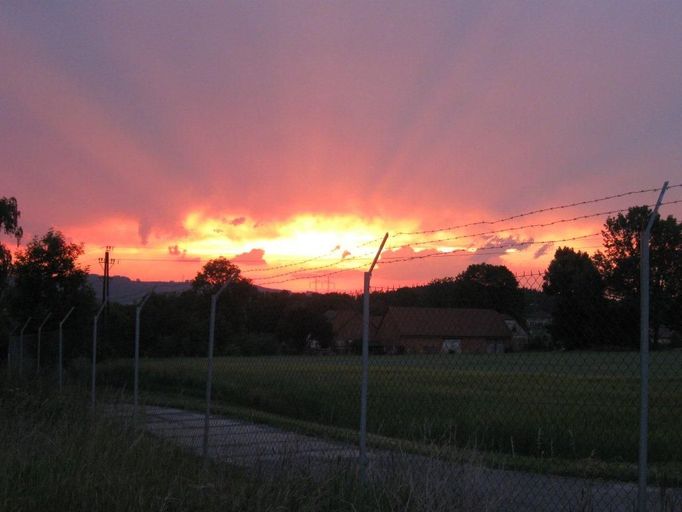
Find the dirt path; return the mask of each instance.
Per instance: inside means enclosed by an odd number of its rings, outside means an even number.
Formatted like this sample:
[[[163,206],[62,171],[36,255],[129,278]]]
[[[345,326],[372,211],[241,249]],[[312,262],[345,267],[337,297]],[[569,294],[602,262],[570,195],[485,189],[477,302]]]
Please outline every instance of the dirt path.
[[[369,477],[378,479],[406,477],[416,485],[428,485],[438,492],[456,489],[473,497],[481,509],[521,512],[542,511],[586,511],[603,512],[636,510],[637,488],[633,483],[597,481],[486,468],[478,465],[454,464],[424,456],[396,453],[385,450],[372,450],[370,454]],[[210,418],[209,457],[249,469],[290,471],[294,468],[306,469],[319,474],[355,466],[358,454],[357,447],[347,443],[331,441],[287,431],[274,427],[217,415]],[[165,407],[147,406],[144,415],[144,428],[149,432],[198,454],[202,452],[204,417],[201,413]],[[649,494],[649,511],[682,512],[682,489],[666,490],[651,488]],[[117,406],[116,415],[131,414],[130,406]]]

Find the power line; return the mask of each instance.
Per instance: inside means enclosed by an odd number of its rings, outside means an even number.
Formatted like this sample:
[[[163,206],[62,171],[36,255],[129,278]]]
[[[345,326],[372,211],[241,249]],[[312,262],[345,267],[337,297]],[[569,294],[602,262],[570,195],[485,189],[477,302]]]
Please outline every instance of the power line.
[[[307,272],[329,268],[336,266],[342,263],[352,261],[356,261],[360,259],[365,259],[369,258],[375,254],[373,253],[364,253],[361,255],[355,256],[344,259],[331,263],[324,265],[316,266],[318,267],[304,268],[300,269],[273,275],[269,276],[257,277],[253,280],[267,280],[290,275],[297,274],[303,272]]]
[[[202,260],[198,257],[194,258],[188,258],[186,259],[182,258],[176,259],[154,258],[118,258],[117,261],[122,262],[122,261],[135,262],[152,262],[175,263],[200,263]]]
[[[267,268],[268,269],[257,269],[250,272],[265,272],[298,266],[327,257],[341,250],[341,246],[340,244],[329,252],[307,259],[296,261],[287,264],[283,264]],[[379,242],[384,238],[381,237],[351,246],[353,250]],[[352,256],[341,260],[344,261],[351,259],[356,259],[360,257],[364,257],[364,255],[359,256]],[[266,276],[262,278],[265,279],[278,276]],[[307,270],[305,268],[294,272]],[[327,265],[320,268],[325,268],[330,265]],[[285,275],[284,273],[279,275]]]
[[[287,264],[283,264],[271,267],[267,269],[260,269],[254,270],[251,272],[263,272],[287,268],[300,265],[321,259],[331,255],[340,250],[340,246],[335,247],[335,248],[328,252],[308,259],[292,262]]]
[[[271,272],[276,270],[295,267],[325,258],[339,252],[342,248],[340,244],[337,247],[325,253],[312,257],[266,268],[249,270],[250,273],[254,273]],[[118,258],[118,261],[178,263],[199,263],[202,261],[199,257],[190,259],[138,258]],[[319,268],[328,268],[337,264],[338,262],[333,263],[310,269],[300,269],[279,274],[260,277],[255,277],[252,279],[268,279]],[[355,249],[362,247],[381,241],[383,237],[379,237],[365,242],[354,245],[350,248]],[[366,257],[371,253],[364,253],[360,255],[344,258],[340,261],[350,261]],[[263,260],[240,260],[235,263],[263,263]],[[229,259],[234,262],[236,257]]]

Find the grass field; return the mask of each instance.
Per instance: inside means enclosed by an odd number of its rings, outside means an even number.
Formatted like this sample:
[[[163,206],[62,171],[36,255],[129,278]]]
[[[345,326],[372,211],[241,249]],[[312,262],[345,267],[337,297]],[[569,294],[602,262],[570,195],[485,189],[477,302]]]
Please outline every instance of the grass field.
[[[142,433],[104,416],[91,414],[88,397],[80,388],[68,388],[64,394],[57,394],[52,383],[31,380],[0,387],[0,468],[0,509],[4,512],[82,511],[133,512],[344,512],[350,510],[361,512],[389,512],[397,510],[408,512],[435,512],[488,510],[480,496],[470,494],[465,482],[449,482],[448,487],[418,485],[397,470],[389,481],[380,484],[362,485],[352,471],[341,471],[325,478],[318,478],[292,464],[285,466],[285,473],[273,475],[255,475],[231,466],[219,464],[204,465],[200,459],[172,445]],[[0,381],[7,382],[1,372]]]
[[[635,353],[586,353],[569,352],[468,355],[372,356],[370,371],[368,429],[372,433],[408,441],[435,443],[535,459],[585,460],[617,464],[631,464],[637,461],[639,422],[639,356]],[[219,358],[215,359],[213,391],[216,406],[232,406],[330,427],[357,429],[359,418],[360,358],[355,356],[281,356],[245,358]],[[650,460],[660,468],[673,467],[677,475],[682,457],[682,352],[652,353],[650,409]],[[173,399],[204,398],[207,361],[200,359],[158,359],[142,361],[141,388],[143,392]],[[132,365],[130,360],[104,362],[98,371],[103,385],[132,388]]]

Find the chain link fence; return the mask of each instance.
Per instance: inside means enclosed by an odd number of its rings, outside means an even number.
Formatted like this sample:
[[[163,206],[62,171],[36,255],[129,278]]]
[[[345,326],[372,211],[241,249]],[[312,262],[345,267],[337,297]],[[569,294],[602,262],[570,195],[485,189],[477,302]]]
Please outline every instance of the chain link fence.
[[[474,497],[489,510],[637,510],[641,391],[638,312],[632,305],[607,299],[592,302],[582,289],[572,296],[554,293],[544,273],[511,276],[511,285],[462,285],[444,279],[419,288],[371,292],[368,331],[366,433],[367,479],[382,478],[399,468],[426,486],[436,481]],[[134,419],[140,427],[202,455],[247,468],[303,467],[321,474],[339,467],[364,467],[360,451],[363,324],[362,296],[257,291],[249,296],[230,286],[216,302],[213,355],[210,359],[211,297],[190,294],[152,295],[143,307],[112,306],[97,327],[96,400],[109,414]],[[649,380],[648,499],[650,510],[679,510],[682,506],[682,353],[678,334],[664,324],[653,325]],[[59,332],[51,330],[41,334],[39,371],[37,333],[11,337],[7,351],[10,371],[26,378],[38,373],[59,379]],[[65,380],[92,387],[92,343],[95,331],[63,333]],[[136,331],[139,357],[136,362]]]

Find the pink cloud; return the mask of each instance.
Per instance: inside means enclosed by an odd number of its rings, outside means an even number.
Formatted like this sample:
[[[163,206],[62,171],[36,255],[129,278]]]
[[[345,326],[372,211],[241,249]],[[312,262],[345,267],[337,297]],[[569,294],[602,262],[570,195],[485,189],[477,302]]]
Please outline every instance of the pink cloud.
[[[256,267],[268,265],[264,258],[265,251],[261,249],[253,249],[248,252],[237,255],[235,257],[231,258],[231,262],[239,265],[243,265],[246,267]]]

